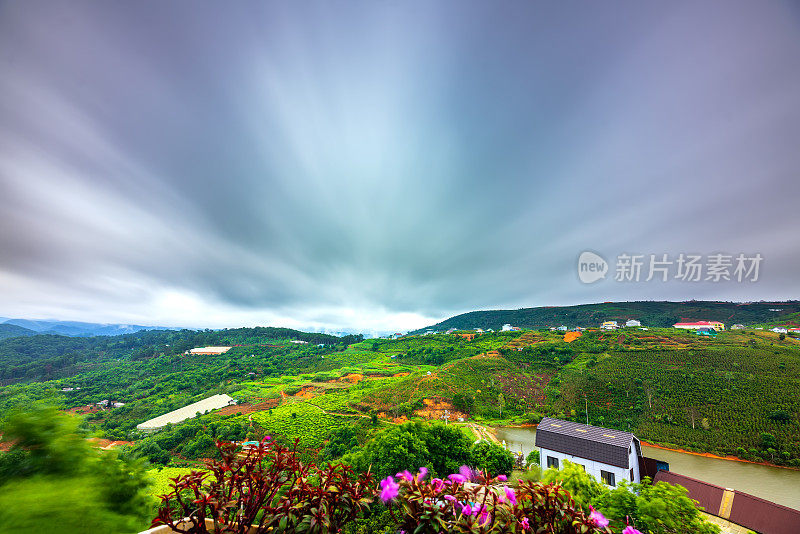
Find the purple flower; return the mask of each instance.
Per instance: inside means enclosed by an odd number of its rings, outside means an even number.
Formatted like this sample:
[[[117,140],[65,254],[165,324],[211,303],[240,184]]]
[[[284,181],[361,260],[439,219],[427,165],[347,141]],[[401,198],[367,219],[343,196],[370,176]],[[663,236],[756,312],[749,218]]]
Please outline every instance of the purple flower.
[[[391,476],[387,476],[386,479],[381,480],[380,485],[382,489],[380,495],[381,500],[385,503],[396,498],[399,492],[399,486],[394,480]]]
[[[472,479],[474,475],[473,470],[469,467],[465,465],[462,465],[459,469],[459,474],[467,480],[471,480]]]
[[[441,479],[437,478],[433,478],[431,482],[432,482],[432,487],[435,493],[438,493],[442,491],[444,487],[444,483]]]
[[[642,533],[633,527],[629,525],[623,530],[622,534],[642,534]]]
[[[464,514],[468,515],[472,515],[473,512],[471,507],[469,504],[465,503],[466,504],[462,504],[462,506],[461,513]]]
[[[458,474],[450,474],[448,478],[454,483],[465,483],[468,479],[462,475]]]
[[[591,512],[589,517],[595,524],[597,526],[601,528],[608,526],[609,520],[604,517],[601,513],[591,508]]]
[[[507,481],[507,476],[505,475],[499,475],[498,477],[497,475],[497,480],[501,482],[503,482]]]
[[[505,495],[508,500],[512,506],[516,506],[517,502],[516,494],[515,493],[514,489],[507,487],[509,486],[505,486],[503,487],[505,494]]]
[[[530,528],[529,523],[529,521],[527,517],[524,517],[521,521],[520,523],[523,530],[526,530]]]
[[[449,495],[449,494],[444,496],[445,500],[452,502],[454,502],[457,500],[453,495]]]
[[[488,510],[485,506],[481,506],[480,510],[475,510],[475,515],[479,517],[479,525],[482,526],[491,520],[491,516],[489,515]]]
[[[419,469],[418,480],[420,481],[424,480],[428,473],[428,469],[426,467],[422,467]]]
[[[409,482],[413,480],[413,477],[409,470],[404,470],[404,471],[396,473],[396,477],[404,479]]]

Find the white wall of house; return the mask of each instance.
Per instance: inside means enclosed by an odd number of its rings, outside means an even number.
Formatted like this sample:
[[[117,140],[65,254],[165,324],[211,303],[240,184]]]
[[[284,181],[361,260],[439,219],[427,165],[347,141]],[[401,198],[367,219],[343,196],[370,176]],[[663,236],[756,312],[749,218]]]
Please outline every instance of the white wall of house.
[[[540,447],[540,464],[543,470],[548,468],[548,456],[558,459],[559,464],[559,468],[563,468],[565,459],[570,461],[570,462],[583,465],[586,472],[595,477],[598,481],[603,482],[601,471],[609,472],[614,474],[615,482],[615,486],[619,484],[621,480],[638,483],[641,481],[639,469],[639,465],[635,447],[632,446],[629,452],[629,462],[630,468],[623,468],[591,460],[568,454],[555,451]],[[633,481],[631,479],[631,467],[633,471]]]

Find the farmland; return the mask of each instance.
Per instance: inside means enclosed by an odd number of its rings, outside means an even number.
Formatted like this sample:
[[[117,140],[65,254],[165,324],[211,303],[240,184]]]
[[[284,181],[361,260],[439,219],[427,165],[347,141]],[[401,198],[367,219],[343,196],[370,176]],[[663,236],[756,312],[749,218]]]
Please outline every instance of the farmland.
[[[63,351],[55,339],[37,340],[37,336],[0,341],[12,377],[15,351],[25,369],[37,369],[33,351],[44,342],[48,361],[70,353],[60,378],[19,380],[0,389],[0,415],[27,402],[46,401],[67,409],[85,412],[89,431],[102,438],[133,441],[132,451],[147,457],[151,462],[177,468],[196,465],[200,459],[214,455],[214,440],[256,439],[267,434],[288,445],[296,440],[303,455],[315,455],[338,429],[352,426],[361,442],[383,428],[409,420],[423,421],[447,418],[450,423],[485,427],[535,423],[545,415],[584,421],[587,404],[591,423],[632,431],[644,440],[675,448],[734,455],[750,460],[800,466],[800,400],[800,342],[790,337],[782,340],[773,332],[752,330],[723,332],[715,338],[701,338],[690,332],[653,328],[610,332],[590,331],[571,337],[546,329],[464,336],[440,334],[386,339],[340,338],[275,329],[238,329],[231,331],[138,333],[113,339],[66,341]],[[136,424],[215,394],[228,394],[239,403],[171,426],[151,436],[136,432]],[[230,344],[235,348],[220,356],[184,354],[193,345]],[[96,403],[106,399],[125,403],[120,409],[97,409]]]

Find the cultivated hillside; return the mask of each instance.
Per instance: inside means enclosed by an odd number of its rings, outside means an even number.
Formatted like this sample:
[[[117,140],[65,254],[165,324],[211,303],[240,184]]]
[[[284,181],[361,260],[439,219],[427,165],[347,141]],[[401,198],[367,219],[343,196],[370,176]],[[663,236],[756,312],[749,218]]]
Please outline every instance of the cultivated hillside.
[[[470,312],[452,317],[434,325],[415,331],[419,333],[429,330],[443,331],[451,328],[462,329],[500,329],[504,323],[524,328],[539,328],[562,325],[587,327],[598,326],[601,322],[611,320],[624,321],[637,318],[644,326],[669,327],[680,320],[711,320],[720,321],[728,325],[739,323],[746,325],[780,322],[782,317],[800,312],[800,301],[743,303],[702,301],[670,302],[638,301],[636,302],[601,303],[570,306],[524,308],[516,310],[491,310]]]

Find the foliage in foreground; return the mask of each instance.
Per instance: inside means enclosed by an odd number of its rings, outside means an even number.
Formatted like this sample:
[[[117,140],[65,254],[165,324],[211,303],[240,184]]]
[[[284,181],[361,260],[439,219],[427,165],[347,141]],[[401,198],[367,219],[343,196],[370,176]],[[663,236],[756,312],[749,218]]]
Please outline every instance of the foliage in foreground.
[[[590,476],[570,464],[565,471],[552,471],[547,474],[553,483],[519,482],[515,485],[508,483],[505,475],[490,477],[486,472],[462,466],[459,472],[441,478],[429,476],[429,470],[423,466],[416,475],[406,470],[382,479],[376,489],[370,473],[356,474],[350,467],[337,462],[321,467],[302,463],[295,448],[286,448],[266,438],[245,452],[230,444],[218,443],[221,460],[207,460],[208,472],[194,472],[174,478],[170,493],[162,496],[162,506],[152,525],[168,525],[172,530],[204,534],[211,531],[229,534],[284,532],[326,533],[344,530],[348,532],[489,533],[607,533],[641,534],[637,527],[655,533],[697,532],[703,534],[715,534],[719,529],[703,522],[693,505],[681,490],[667,484],[635,485],[633,494],[624,487],[612,490],[604,489]],[[597,511],[589,505],[590,496],[596,499]]]
[[[145,492],[148,485],[141,463],[136,460],[121,458],[111,451],[97,451],[90,446],[79,430],[79,421],[48,406],[35,406],[29,411],[12,413],[2,426],[2,441],[11,444],[9,452],[0,454],[0,526],[10,532],[22,532],[119,533],[137,531],[150,512],[150,502]]]

